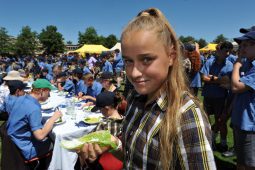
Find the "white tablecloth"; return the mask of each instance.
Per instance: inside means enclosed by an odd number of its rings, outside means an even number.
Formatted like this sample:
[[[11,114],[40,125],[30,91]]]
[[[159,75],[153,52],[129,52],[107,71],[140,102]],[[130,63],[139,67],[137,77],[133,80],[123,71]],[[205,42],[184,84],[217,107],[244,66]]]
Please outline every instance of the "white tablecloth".
[[[73,169],[78,157],[78,155],[74,152],[67,150],[60,146],[61,140],[66,140],[76,138],[78,138],[92,131],[95,127],[95,125],[91,125],[89,126],[83,123],[79,123],[80,121],[84,119],[84,117],[89,115],[90,114],[94,114],[96,113],[85,112],[77,108],[75,109],[76,115],[76,120],[72,120],[70,115],[66,115],[66,109],[64,108],[60,108],[60,112],[61,110],[63,114],[63,120],[67,122],[57,125],[55,125],[51,132],[50,136],[54,141],[54,146],[52,158],[49,168],[51,170],[71,170]],[[64,102],[65,102],[65,98],[62,96],[58,96],[57,93],[51,93],[48,104],[52,105],[54,108]],[[45,113],[42,111],[43,120],[45,121],[54,113]]]

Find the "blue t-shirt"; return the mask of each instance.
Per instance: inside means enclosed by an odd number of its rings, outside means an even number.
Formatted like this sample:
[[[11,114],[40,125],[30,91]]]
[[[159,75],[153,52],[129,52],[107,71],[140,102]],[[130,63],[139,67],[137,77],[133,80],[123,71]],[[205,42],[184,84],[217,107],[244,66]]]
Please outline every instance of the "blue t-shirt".
[[[93,97],[96,97],[100,92],[101,94],[102,88],[102,84],[96,81],[94,81],[92,86],[91,86],[87,88],[87,93],[85,94]]]
[[[120,54],[117,54],[115,59],[114,62],[113,66],[114,64],[114,69],[118,71],[115,72],[118,72],[122,70],[123,70],[124,64],[121,53],[119,53]]]
[[[75,86],[75,93],[77,96],[79,92],[83,92],[85,95],[87,92],[87,84],[86,86],[83,80],[79,80]]]
[[[64,86],[63,87],[64,90],[70,93],[73,93],[74,95],[75,91],[75,86],[73,82],[69,79],[68,78],[65,82]]]
[[[246,70],[248,69],[240,79],[240,81],[251,88],[251,90],[246,91],[242,93],[237,93],[234,99],[233,104],[232,114],[231,116],[232,120],[232,124],[242,130],[249,131],[255,131],[255,81],[255,61],[254,61],[250,64],[242,64],[244,65],[242,66],[247,68],[242,68],[242,70]]]
[[[4,103],[0,106],[0,112],[6,112],[10,113],[11,108],[14,106],[15,102],[16,102],[17,96],[11,95],[10,94],[4,99]]]
[[[200,71],[202,74],[207,76],[209,75],[213,75],[218,77],[229,76],[229,78],[231,78],[231,74],[233,69],[233,65],[230,61],[226,60],[221,64],[219,65],[216,61],[216,57],[213,56],[212,58],[208,59]],[[228,90],[222,87],[221,87],[217,84],[213,84],[205,83],[204,86],[202,93],[202,94],[204,97],[217,98],[223,98],[227,97],[228,91]]]
[[[87,75],[85,74],[91,73],[91,72],[88,67],[85,66],[83,69],[83,75]]]
[[[234,64],[238,57],[234,55],[230,54],[226,59],[230,61],[230,62]]]
[[[201,87],[201,77],[199,72],[197,72],[193,78],[190,83],[190,87]]]
[[[46,76],[46,79],[50,82],[52,79],[53,81],[53,76],[48,73]]]
[[[106,60],[102,68],[102,72],[109,72],[113,73],[113,71],[112,64],[108,61]]]
[[[36,99],[29,95],[24,95],[26,96],[21,96],[16,99],[16,101],[9,114],[9,117],[7,123],[7,132],[8,134],[11,138],[13,142],[17,145],[24,157],[28,160],[37,156],[43,155],[44,154],[48,152],[48,149],[51,143],[49,140],[40,141],[36,140],[34,136],[33,135],[33,131],[35,131],[42,128],[43,126],[41,122],[42,121],[41,108],[40,104],[39,103]]]

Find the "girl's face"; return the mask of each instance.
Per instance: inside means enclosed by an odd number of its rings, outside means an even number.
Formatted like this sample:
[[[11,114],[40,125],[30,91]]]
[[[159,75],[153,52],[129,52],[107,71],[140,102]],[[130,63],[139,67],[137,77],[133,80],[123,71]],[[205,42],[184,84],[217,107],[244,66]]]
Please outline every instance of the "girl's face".
[[[240,51],[239,55],[242,56],[243,56],[250,60],[254,60],[255,58],[255,41],[247,40],[242,42],[241,43],[239,49],[239,53]]]
[[[135,88],[138,93],[144,95],[148,95],[148,97],[155,97],[158,93],[163,84],[167,79],[169,68],[173,63],[173,55],[169,55],[172,53],[169,49],[168,53],[167,50],[161,41],[158,39],[153,31],[134,31],[129,33],[129,35],[125,37],[122,41],[122,50],[123,58],[125,62],[125,67],[126,73],[128,78]]]

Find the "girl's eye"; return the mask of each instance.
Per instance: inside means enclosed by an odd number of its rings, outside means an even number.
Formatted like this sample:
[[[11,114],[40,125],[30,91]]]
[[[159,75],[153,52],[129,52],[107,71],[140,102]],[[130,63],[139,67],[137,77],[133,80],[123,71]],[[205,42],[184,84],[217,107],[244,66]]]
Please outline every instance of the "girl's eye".
[[[129,65],[133,63],[132,60],[125,59],[124,61],[125,65]]]
[[[145,57],[144,59],[143,57],[143,63],[146,64],[150,64],[151,63],[153,59],[149,57]]]

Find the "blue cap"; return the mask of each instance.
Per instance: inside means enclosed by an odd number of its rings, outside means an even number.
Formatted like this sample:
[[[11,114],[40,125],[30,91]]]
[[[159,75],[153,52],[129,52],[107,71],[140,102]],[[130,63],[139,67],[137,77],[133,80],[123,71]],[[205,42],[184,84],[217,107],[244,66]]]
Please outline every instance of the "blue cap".
[[[234,42],[235,40],[239,45],[242,41],[247,40],[253,40],[255,43],[255,31],[251,31],[245,34],[241,37],[234,38]]]

